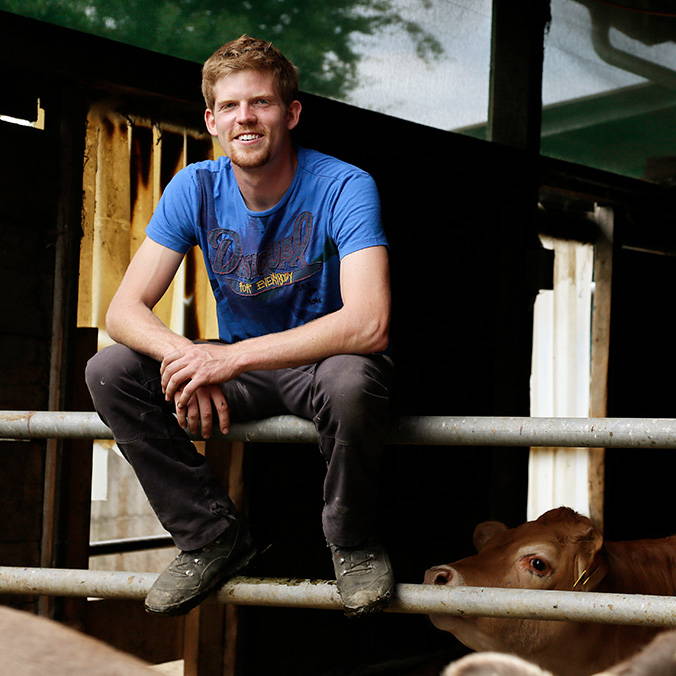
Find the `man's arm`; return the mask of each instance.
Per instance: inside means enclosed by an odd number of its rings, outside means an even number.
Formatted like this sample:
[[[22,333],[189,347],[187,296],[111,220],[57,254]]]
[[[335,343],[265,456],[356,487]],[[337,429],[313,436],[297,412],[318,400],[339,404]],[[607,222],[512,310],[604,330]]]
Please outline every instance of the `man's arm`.
[[[106,328],[114,340],[161,362],[166,355],[191,345],[192,341],[172,331],[162,323],[152,311],[171,283],[183,259],[183,255],[146,238],[134,256],[110,305],[106,317]],[[220,430],[225,434],[229,428],[229,410],[223,393],[217,385],[208,385],[204,387],[194,388],[182,407],[177,409],[179,425],[190,429],[195,434],[201,430],[203,437],[208,438],[211,434],[214,425],[212,404],[216,411]],[[178,389],[175,398],[183,393]]]
[[[165,356],[161,366],[162,384],[168,400],[172,399],[179,388],[184,389],[176,401],[179,407],[185,406],[193,391],[202,385],[228,381],[243,372],[254,370],[267,370],[308,364],[336,354],[364,354],[377,352],[386,348],[389,338],[390,304],[389,268],[387,250],[382,246],[375,246],[354,252],[344,257],[341,263],[340,279],[343,308],[301,326],[281,332],[248,339],[231,345],[190,345]]]
[[[109,334],[115,341],[160,361],[168,354],[188,345],[192,342],[173,332],[159,320],[151,311],[170,285],[184,256],[146,237],[132,259],[120,285],[110,304],[106,317],[106,327]]]

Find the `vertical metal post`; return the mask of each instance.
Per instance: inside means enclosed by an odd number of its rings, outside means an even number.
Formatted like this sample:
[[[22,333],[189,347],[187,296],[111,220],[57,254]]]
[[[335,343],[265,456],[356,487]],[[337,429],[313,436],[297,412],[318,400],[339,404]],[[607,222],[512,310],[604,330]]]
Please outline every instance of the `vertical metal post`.
[[[544,52],[544,32],[550,18],[550,0],[493,0],[492,14],[491,63],[488,121],[488,140],[537,153],[540,145],[542,72]]]

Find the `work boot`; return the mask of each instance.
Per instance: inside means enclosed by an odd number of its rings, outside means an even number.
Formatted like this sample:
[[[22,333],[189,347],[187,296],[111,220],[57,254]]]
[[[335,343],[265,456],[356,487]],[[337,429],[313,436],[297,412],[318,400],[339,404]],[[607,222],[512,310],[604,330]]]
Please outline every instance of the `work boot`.
[[[209,544],[199,549],[181,552],[159,576],[151,588],[145,600],[145,608],[147,612],[171,615],[178,615],[186,613],[201,602],[206,596],[240,571],[249,563],[256,553],[246,524],[239,519],[232,522],[225,532]]]
[[[344,606],[345,614],[349,616],[360,616],[377,612],[387,605],[391,598],[394,586],[393,574],[389,558],[383,547],[375,543],[369,543],[359,547],[341,547],[330,544],[338,590]]]

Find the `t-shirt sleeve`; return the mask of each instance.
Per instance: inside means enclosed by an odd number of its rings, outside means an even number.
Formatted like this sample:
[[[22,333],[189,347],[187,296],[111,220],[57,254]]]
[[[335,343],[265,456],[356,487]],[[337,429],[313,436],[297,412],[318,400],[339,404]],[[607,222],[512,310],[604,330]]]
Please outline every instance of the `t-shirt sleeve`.
[[[155,242],[181,253],[187,252],[190,248],[198,243],[196,234],[199,208],[198,187],[193,172],[186,168],[178,172],[167,185],[160,199],[146,230],[146,235]]]
[[[381,221],[380,199],[375,181],[369,174],[361,172],[351,176],[344,181],[341,187],[334,206],[331,230],[331,235],[337,247],[341,259],[352,252],[369,247],[381,245],[387,246],[387,241]]]

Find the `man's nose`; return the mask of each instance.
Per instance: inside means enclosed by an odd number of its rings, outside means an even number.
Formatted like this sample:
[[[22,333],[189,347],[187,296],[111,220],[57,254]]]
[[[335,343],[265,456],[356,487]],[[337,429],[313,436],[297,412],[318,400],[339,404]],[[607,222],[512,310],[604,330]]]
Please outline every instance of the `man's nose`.
[[[238,107],[237,116],[237,122],[240,124],[249,123],[256,119],[254,108],[248,102],[244,102]]]

